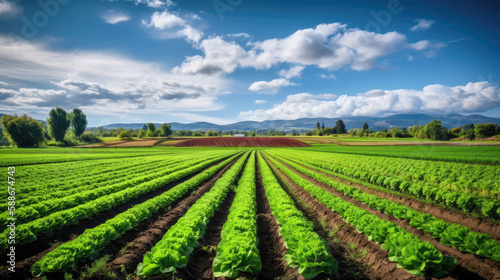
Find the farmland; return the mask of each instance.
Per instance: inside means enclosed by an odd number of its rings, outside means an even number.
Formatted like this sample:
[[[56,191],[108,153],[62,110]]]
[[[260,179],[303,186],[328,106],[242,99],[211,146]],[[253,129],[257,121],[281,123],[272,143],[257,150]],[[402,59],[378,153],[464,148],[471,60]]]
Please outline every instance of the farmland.
[[[362,147],[321,144],[302,145],[285,138],[256,138],[243,144],[257,147],[240,147],[243,140],[221,136],[207,143],[204,139],[191,139],[177,144],[202,141],[204,145],[225,147],[185,147],[163,146],[140,148],[59,148],[0,150],[1,178],[15,189],[15,206],[11,201],[12,193],[0,192],[0,222],[1,279],[63,278],[84,279],[159,279],[163,277],[186,279],[235,279],[239,277],[262,279],[413,279],[443,278],[448,279],[500,279],[500,148],[495,146],[453,147]],[[11,217],[15,217],[15,248],[9,242]],[[9,271],[8,254],[15,254],[15,274]]]

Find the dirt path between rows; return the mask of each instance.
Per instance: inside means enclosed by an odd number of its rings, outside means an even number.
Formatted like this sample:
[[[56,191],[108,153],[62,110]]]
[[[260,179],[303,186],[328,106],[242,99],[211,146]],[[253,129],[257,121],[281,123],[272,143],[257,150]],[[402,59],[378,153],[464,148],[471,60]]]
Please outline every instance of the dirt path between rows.
[[[405,269],[397,269],[396,263],[388,261],[388,252],[380,248],[380,246],[373,241],[368,240],[367,236],[358,233],[354,227],[346,223],[339,215],[328,208],[313,197],[310,194],[290,180],[286,175],[271,164],[273,171],[284,184],[288,185],[295,195],[295,197],[310,207],[312,211],[316,212],[319,218],[324,220],[328,228],[335,233],[334,237],[344,244],[353,244],[356,248],[366,250],[367,254],[362,260],[366,265],[363,274],[373,280],[387,280],[426,279],[423,277],[419,277],[409,274]]]
[[[268,199],[265,194],[265,190],[262,181],[262,176],[258,165],[258,161],[256,161],[256,186],[257,210],[258,216],[257,220],[258,226],[258,233],[259,243],[258,247],[262,263],[262,270],[258,275],[258,279],[274,279],[278,278],[291,279],[297,278],[300,276],[297,268],[291,268],[286,262],[284,258],[285,255],[288,250],[284,244],[284,240],[280,233],[280,229],[278,221],[272,213]]]
[[[70,241],[83,233],[86,229],[93,228],[101,224],[136,205],[144,202],[169,190],[176,185],[186,181],[201,172],[197,172],[161,187],[156,190],[141,196],[137,198],[133,198],[126,203],[110,210],[104,211],[89,219],[82,220],[78,224],[69,226],[50,235],[41,236],[33,243],[16,246],[16,273],[10,273],[6,267],[0,271],[0,279],[32,279],[30,270],[32,265],[38,261],[48,253],[56,248],[50,244],[61,242],[57,246]],[[6,263],[6,255],[0,256],[0,261]],[[225,157],[211,166],[215,165],[226,159]],[[203,169],[206,170],[212,166]]]
[[[235,160],[226,166],[207,182],[202,184],[200,188],[187,198],[180,202],[171,210],[159,218],[144,231],[140,232],[135,239],[125,246],[123,251],[119,252],[111,262],[107,266],[107,270],[115,273],[118,279],[125,279],[127,274],[131,274],[136,270],[137,266],[143,259],[143,257],[163,236],[188,210],[197,200],[211,189],[215,183],[237,160],[236,158]]]
[[[470,228],[472,231],[489,234],[496,240],[500,242],[500,224],[496,222],[469,216],[451,209],[446,209],[440,206],[426,203],[416,199],[393,193],[390,193],[379,190],[338,177],[313,169],[303,165],[299,162],[288,159],[291,161],[301,166],[317,173],[328,177],[329,178],[358,189],[364,192],[376,195],[381,198],[390,200],[411,208],[415,210],[431,214],[438,218],[451,223],[459,223]]]
[[[346,201],[359,207],[381,218],[394,223],[411,233],[419,236],[420,240],[427,241],[431,243],[439,250],[446,255],[450,255],[457,259],[458,267],[449,275],[462,279],[500,279],[500,272],[495,261],[488,259],[482,259],[472,254],[464,253],[452,247],[445,246],[441,244],[429,234],[428,234],[421,230],[416,229],[410,226],[408,221],[390,216],[376,209],[372,209],[366,204],[364,204],[350,197],[345,195],[341,192],[334,189],[327,185],[315,180],[312,178],[299,172],[293,168],[281,162],[281,163],[311,183],[322,188]]]

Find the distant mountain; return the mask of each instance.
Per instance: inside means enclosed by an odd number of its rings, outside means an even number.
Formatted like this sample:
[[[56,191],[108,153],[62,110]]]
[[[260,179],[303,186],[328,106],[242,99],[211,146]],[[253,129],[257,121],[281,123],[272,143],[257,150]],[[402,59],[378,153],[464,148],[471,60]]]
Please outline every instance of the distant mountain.
[[[468,116],[457,114],[429,115],[423,114],[401,114],[385,117],[349,117],[341,118],[346,125],[346,129],[357,128],[361,128],[365,121],[373,131],[378,131],[384,128],[399,127],[407,127],[415,125],[423,125],[435,119],[441,120],[444,126],[448,128],[452,128],[462,126],[466,124],[472,123],[476,124],[481,123],[491,123],[500,124],[500,118],[492,118],[479,115],[470,115]],[[221,125],[205,122],[198,122],[186,124],[175,122],[171,123],[173,130],[200,130],[204,131],[211,130],[217,131],[238,130],[265,130],[272,129],[289,131],[296,130],[301,131],[314,129],[317,122],[323,123],[328,127],[335,126],[336,121],[340,118],[303,118],[294,120],[269,120],[260,122],[252,121],[243,121],[225,125]],[[145,123],[118,123],[103,126],[106,128],[117,128],[122,127],[126,129],[135,129],[142,128]],[[160,126],[159,122],[154,125]]]

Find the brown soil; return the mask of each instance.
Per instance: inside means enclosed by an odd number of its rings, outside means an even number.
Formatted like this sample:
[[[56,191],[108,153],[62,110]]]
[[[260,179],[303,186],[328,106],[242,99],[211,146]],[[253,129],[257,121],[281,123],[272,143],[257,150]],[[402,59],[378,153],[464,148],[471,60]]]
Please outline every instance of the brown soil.
[[[261,258],[262,266],[262,270],[258,275],[258,279],[275,279],[277,278],[292,279],[299,277],[298,269],[291,268],[286,262],[284,258],[285,255],[288,250],[284,245],[284,240],[278,231],[280,231],[279,224],[272,212],[269,205],[268,198],[266,197],[264,187],[262,183],[262,177],[258,166],[256,170],[257,174],[256,189],[258,219],[257,217],[259,245],[258,247]]]
[[[307,192],[295,184],[279,170],[272,166],[274,171],[279,179],[293,190],[295,197],[310,207],[313,211],[317,213],[318,217],[326,222],[329,229],[335,233],[335,237],[343,244],[354,244],[357,248],[367,250],[367,255],[360,260],[366,264],[365,269],[362,270],[362,273],[371,279],[397,280],[404,279],[424,279],[426,278],[413,276],[403,269],[397,269],[396,264],[388,260],[388,253],[373,241],[368,240],[366,236],[358,233],[354,227],[344,222],[342,218],[314,198]]]
[[[376,141],[369,142],[363,141],[355,142],[357,141],[344,141],[331,138],[303,137],[295,137],[294,139],[321,144],[335,144],[343,146],[493,146],[500,145],[500,143],[488,143],[466,142],[458,142],[446,141],[441,142],[427,141]],[[487,139],[480,139],[483,140],[496,140],[489,138]]]
[[[312,221],[314,225],[314,229],[321,237],[327,241],[329,247],[329,251],[337,261],[339,266],[337,273],[333,275],[334,279],[370,279],[361,272],[363,269],[364,264],[357,259],[359,255],[359,251],[346,249],[346,244],[341,244],[338,242],[334,242],[330,236],[333,232],[326,225],[325,220],[319,217],[315,211],[301,200],[290,186],[287,181],[284,181],[282,177],[277,176],[277,177],[286,192],[294,201],[295,205],[303,214],[307,219]],[[319,275],[314,279],[324,279],[328,277],[328,275]],[[272,169],[276,176],[277,174],[276,169]]]
[[[186,267],[178,270],[176,277],[183,279],[215,279],[212,268],[212,262],[216,255],[215,249],[221,240],[221,232],[224,224],[227,220],[233,200],[236,194],[232,191],[227,194],[227,195],[219,209],[210,220],[207,226],[204,236],[199,240],[200,246],[194,249]]]
[[[16,246],[16,270],[21,271],[14,275],[14,279],[24,279],[25,275],[29,280],[31,277],[30,269],[31,265],[38,261],[53,249],[50,243],[58,242],[60,241],[67,242],[84,232],[86,229],[93,228],[103,223],[121,213],[136,205],[144,202],[167,191],[176,185],[181,183],[200,173],[196,173],[187,176],[179,180],[170,183],[151,192],[137,198],[133,198],[126,203],[107,211],[102,212],[91,218],[80,221],[77,225],[72,225],[65,228],[50,235],[41,236],[33,243]],[[8,279],[4,277],[12,277],[6,267],[0,271],[0,279]],[[0,259],[4,264],[7,260],[6,255],[2,255]],[[20,272],[25,272],[29,273],[29,276],[20,273]],[[225,159],[223,159],[213,164],[217,164]]]
[[[416,229],[410,226],[408,221],[401,219],[397,219],[378,210],[372,209],[367,205],[360,202],[350,197],[345,195],[341,192],[336,190],[301,173],[289,166],[283,163],[288,168],[298,174],[303,178],[316,185],[332,193],[346,201],[368,211],[373,214],[381,218],[394,223],[411,233],[419,236],[421,240],[430,242],[439,250],[446,255],[450,255],[457,259],[458,267],[450,275],[462,279],[500,279],[500,272],[495,261],[488,259],[482,259],[474,255],[462,252],[452,247],[445,246],[441,244],[430,235],[421,230]]]
[[[364,192],[376,195],[381,198],[390,200],[401,204],[416,210],[431,214],[438,218],[451,223],[458,223],[468,227],[473,231],[483,233],[490,234],[495,240],[500,241],[500,224],[496,222],[469,216],[451,209],[446,209],[439,206],[426,203],[418,200],[394,193],[390,193],[375,189],[338,177],[301,165],[300,162],[292,161],[319,174],[324,175],[332,179],[356,188]]]
[[[152,224],[149,225],[148,229],[140,233],[136,238],[127,245],[123,251],[118,253],[114,260],[107,265],[107,269],[114,272],[118,276],[126,277],[126,274],[132,274],[136,269],[138,264],[142,261],[143,257],[163,236],[187,211],[200,197],[210,190],[215,183],[234,163],[236,160],[232,162],[219,172],[207,182],[202,185],[197,191],[187,198],[177,204],[177,206],[162,216]],[[125,270],[125,274],[122,268],[123,266]]]

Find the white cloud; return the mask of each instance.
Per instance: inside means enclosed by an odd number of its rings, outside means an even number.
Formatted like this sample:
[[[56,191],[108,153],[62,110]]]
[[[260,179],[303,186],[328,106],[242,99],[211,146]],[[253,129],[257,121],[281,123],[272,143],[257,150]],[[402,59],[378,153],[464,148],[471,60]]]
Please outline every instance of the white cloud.
[[[255,100],[255,104],[266,104],[267,102],[267,100]]]
[[[325,75],[327,74],[320,74],[319,76],[324,79],[328,79],[335,80],[337,79],[335,75],[331,74]]]
[[[408,56],[407,60],[408,58],[408,61],[412,62],[414,58],[412,57],[414,56],[409,55],[411,56]]]
[[[225,35],[232,38],[236,38],[240,37],[243,38],[247,38],[247,39],[251,37],[248,33],[234,33],[236,34],[231,34]]]
[[[22,8],[14,2],[6,0],[0,0],[0,19],[5,18],[9,18],[19,14],[22,12]]]
[[[29,112],[47,112],[50,107],[61,106],[68,109],[79,107],[83,107],[97,114],[114,114],[121,110],[122,114],[130,114],[130,109],[147,108],[148,112],[158,111],[162,113],[194,111],[195,112],[219,110],[225,107],[219,103],[218,96],[224,94],[227,81],[220,77],[211,77],[176,74],[161,68],[157,63],[135,60],[107,52],[81,51],[53,51],[47,45],[30,42],[0,35],[0,60],[3,64],[0,68],[0,80],[18,80],[22,85],[27,83],[41,85],[38,89],[25,87],[13,89],[0,88],[1,100],[0,111],[16,109],[20,111],[25,110]],[[135,114],[138,110],[132,110]]]
[[[334,70],[345,68],[361,71],[368,70],[375,67],[379,58],[401,50],[406,47],[406,36],[396,32],[390,32],[382,34],[355,29],[348,29],[345,24],[335,23],[318,25],[314,28],[302,29],[283,39],[274,38],[258,42],[251,42],[246,44],[247,50],[235,42],[229,42],[216,35],[201,41],[199,49],[203,52],[203,56],[199,55],[188,57],[177,70],[182,73],[203,73],[207,74],[222,73],[231,73],[238,67],[251,67],[257,69],[266,69],[281,63],[289,63],[301,66],[313,65],[323,69]],[[209,68],[213,71],[205,71]]]
[[[430,57],[432,57],[436,55],[440,49],[445,47],[446,45],[445,43],[439,42],[432,42],[428,40],[422,40],[415,43],[409,44],[408,43],[408,48],[418,51],[423,51],[425,56]]]
[[[302,72],[305,68],[305,66],[302,66],[298,65],[300,66],[295,66],[291,68],[288,70],[283,69],[278,72],[279,75],[284,78],[289,79],[296,77],[300,77]]]
[[[378,116],[402,113],[462,113],[479,112],[500,106],[500,88],[487,82],[471,82],[466,85],[452,87],[436,84],[427,86],[420,90],[399,89],[395,90],[373,90],[353,96],[343,95],[338,97],[327,95],[314,95],[307,93],[289,95],[285,101],[267,110],[257,110],[241,112],[238,116],[242,119],[255,120],[292,119],[311,117],[335,117],[358,116]]]
[[[262,93],[269,94],[274,94],[278,92],[278,91],[281,87],[292,86],[296,86],[296,84],[282,78],[278,79],[275,79],[268,82],[269,81],[259,81],[252,83],[248,89],[252,91],[258,91]]]
[[[121,22],[125,22],[130,20],[130,16],[124,13],[113,10],[109,10],[109,11],[102,15],[102,19],[107,23],[112,24],[116,24]]]
[[[409,29],[412,31],[417,31],[426,30],[430,28],[435,22],[434,20],[424,19],[418,19],[414,21],[418,23]]]
[[[200,41],[203,34],[200,30],[194,28],[190,25],[179,15],[174,14],[167,11],[160,12],[154,12],[151,16],[150,20],[143,20],[142,24],[147,27],[152,28],[159,32],[157,36],[164,39],[179,38],[185,37],[188,41],[192,42],[196,42]]]

